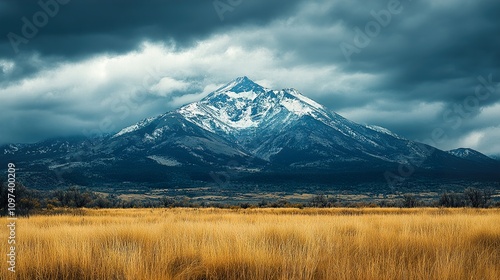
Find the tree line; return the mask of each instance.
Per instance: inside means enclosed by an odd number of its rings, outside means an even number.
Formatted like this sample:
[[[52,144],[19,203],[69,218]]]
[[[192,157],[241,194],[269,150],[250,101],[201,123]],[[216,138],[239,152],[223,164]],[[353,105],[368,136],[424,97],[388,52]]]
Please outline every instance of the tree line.
[[[143,200],[124,200],[113,194],[107,194],[97,193],[77,186],[50,191],[31,190],[16,182],[15,194],[16,198],[16,215],[27,215],[37,210],[51,210],[57,208],[138,208],[169,207],[211,207],[222,208],[289,207],[301,208],[306,207],[316,207],[320,208],[335,207],[402,207],[406,208],[417,207],[472,207],[477,208],[500,207],[500,202],[492,203],[492,197],[495,192],[491,189],[465,188],[463,192],[445,192],[441,194],[438,200],[431,202],[420,201],[416,196],[405,194],[398,199],[369,202],[344,202],[335,197],[322,194],[316,195],[307,201],[298,203],[291,202],[285,199],[263,200],[257,203],[242,202],[238,204],[230,204],[214,202],[196,202],[187,197],[181,197],[173,198],[164,196],[157,199]],[[0,215],[6,215],[8,208],[8,190],[7,185],[3,180],[0,184]]]

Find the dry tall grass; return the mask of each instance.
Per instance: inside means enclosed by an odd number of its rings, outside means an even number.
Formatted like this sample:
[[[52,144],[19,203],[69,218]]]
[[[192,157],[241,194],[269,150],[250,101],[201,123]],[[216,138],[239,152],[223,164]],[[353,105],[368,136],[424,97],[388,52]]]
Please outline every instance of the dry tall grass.
[[[1,279],[178,279],[413,279],[500,279],[500,210],[442,209],[259,209],[233,210],[206,209],[137,209],[133,210],[90,210],[54,216],[35,216],[18,220],[17,235],[18,260],[15,275],[7,271],[6,262],[2,261]],[[6,237],[1,243],[2,252],[7,252]],[[2,236],[6,236],[6,228],[2,226]]]

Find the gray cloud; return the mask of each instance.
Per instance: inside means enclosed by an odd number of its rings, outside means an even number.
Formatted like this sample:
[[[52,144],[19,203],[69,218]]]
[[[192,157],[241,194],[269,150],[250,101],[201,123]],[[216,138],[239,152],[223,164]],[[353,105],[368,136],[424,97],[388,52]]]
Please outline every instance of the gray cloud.
[[[184,0],[180,1],[172,0],[168,1],[150,0],[139,2],[130,0],[114,1],[42,0],[38,2],[33,1],[28,3],[15,1],[5,2],[0,13],[0,34],[14,33],[23,37],[23,16],[38,29],[36,36],[28,43],[19,45],[19,51],[34,51],[44,55],[62,56],[66,58],[80,55],[85,56],[99,52],[120,53],[129,51],[137,47],[144,39],[164,41],[173,40],[178,44],[188,43],[199,40],[215,31],[222,30],[249,23],[264,24],[283,14],[287,14],[295,5],[297,1],[211,1]],[[10,56],[14,55],[8,36],[2,36],[0,42],[0,50],[3,56]],[[47,22],[41,27],[36,26],[38,12],[49,14]],[[214,2],[224,3],[231,8],[217,11]],[[54,11],[51,16],[46,10]],[[223,14],[223,20],[218,16]]]
[[[159,114],[200,98],[217,86],[241,75],[265,82],[276,88],[293,87],[330,108],[356,121],[384,126],[408,138],[426,141],[434,129],[444,129],[448,139],[434,145],[444,149],[467,145],[490,154],[500,154],[500,147],[489,140],[497,136],[500,114],[493,110],[500,105],[500,37],[500,2],[491,0],[467,2],[459,1],[352,1],[217,1],[228,5],[222,20],[214,7],[214,1],[78,1],[74,0],[63,6],[27,44],[21,43],[17,55],[13,50],[7,35],[10,31],[21,35],[22,16],[32,20],[35,13],[41,10],[39,5],[3,1],[0,6],[0,79],[2,119],[17,119],[19,126],[1,124],[2,131],[9,131],[0,142],[30,142],[53,136],[70,134],[101,127],[103,122],[112,122],[115,129],[152,115]],[[356,45],[357,27],[365,34],[372,32],[363,46]],[[484,79],[490,80],[489,95],[485,97]],[[30,126],[32,133],[21,132],[20,126]],[[345,55],[347,45],[355,47],[350,55]],[[483,94],[480,99],[475,95],[478,86]],[[47,123],[34,121],[43,118]],[[460,106],[469,110],[459,111]]]
[[[69,0],[40,0],[42,1],[20,2],[16,1],[2,2],[0,13],[0,58],[19,60],[16,74],[26,76],[39,70],[42,66],[30,63],[29,59],[33,54],[56,60],[80,60],[100,53],[117,54],[125,53],[137,49],[144,40],[176,43],[178,47],[188,46],[212,34],[247,24],[263,25],[277,17],[289,13],[299,1],[261,1],[226,0],[218,1],[201,1],[195,0],[171,1],[149,0],[140,2],[131,0],[119,1],[107,1],[91,0],[87,1]],[[213,3],[224,3],[223,9]],[[9,79],[15,79],[17,75],[11,75]]]

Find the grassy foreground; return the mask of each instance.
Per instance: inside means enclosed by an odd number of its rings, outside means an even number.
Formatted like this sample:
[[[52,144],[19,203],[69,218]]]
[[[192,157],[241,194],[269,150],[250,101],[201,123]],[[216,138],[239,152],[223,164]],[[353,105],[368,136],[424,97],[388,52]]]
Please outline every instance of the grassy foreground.
[[[1,279],[240,279],[497,279],[500,275],[500,209],[382,209],[378,208],[352,209],[187,209],[175,208],[171,209],[145,209],[79,210],[58,215],[39,215],[17,220],[17,246],[18,256],[15,274],[8,271],[6,262],[2,261]],[[2,252],[7,252],[7,241],[5,237],[1,244]],[[1,236],[7,237],[6,227],[2,226]]]

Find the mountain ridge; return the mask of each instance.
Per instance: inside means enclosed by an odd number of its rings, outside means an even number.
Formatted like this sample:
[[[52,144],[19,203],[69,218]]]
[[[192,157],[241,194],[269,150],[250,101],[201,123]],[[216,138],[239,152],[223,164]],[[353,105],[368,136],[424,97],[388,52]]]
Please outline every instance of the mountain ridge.
[[[484,162],[495,163],[495,159],[488,156],[476,150],[469,148],[456,148],[458,149],[448,150],[447,152],[455,156],[466,159],[478,162]]]
[[[344,172],[364,174],[375,172],[382,174],[384,170],[398,170],[400,166],[418,162],[418,169],[426,172],[463,173],[490,172],[498,170],[498,166],[490,162],[469,160],[427,145],[406,139],[382,127],[358,124],[343,117],[303,95],[297,90],[292,88],[277,90],[262,87],[245,76],[236,79],[219,88],[199,101],[184,105],[175,110],[144,119],[111,135],[90,139],[56,139],[29,145],[2,145],[0,160],[20,161],[34,178],[40,178],[60,169],[78,179],[81,184],[99,184],[103,182],[127,182],[131,180],[147,184],[152,182],[160,184],[178,182],[188,184],[200,178],[211,180],[207,174],[219,170],[237,170],[243,174],[283,172],[294,173],[315,171],[327,174],[337,174]],[[134,174],[141,176],[140,169],[150,177],[134,178]]]

